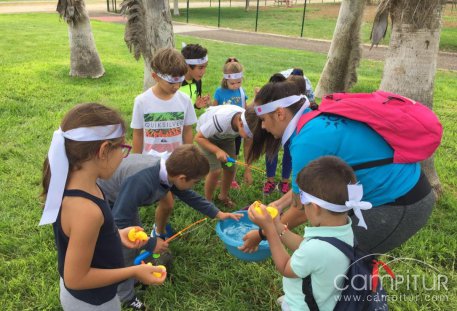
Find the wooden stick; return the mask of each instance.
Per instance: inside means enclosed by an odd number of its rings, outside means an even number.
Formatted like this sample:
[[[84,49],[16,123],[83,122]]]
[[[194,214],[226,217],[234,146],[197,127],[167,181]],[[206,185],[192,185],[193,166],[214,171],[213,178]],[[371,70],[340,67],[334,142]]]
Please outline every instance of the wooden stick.
[[[209,218],[205,217],[191,224],[178,232],[169,238],[164,241],[166,242],[170,242],[180,236],[186,231],[192,227],[208,219]]]

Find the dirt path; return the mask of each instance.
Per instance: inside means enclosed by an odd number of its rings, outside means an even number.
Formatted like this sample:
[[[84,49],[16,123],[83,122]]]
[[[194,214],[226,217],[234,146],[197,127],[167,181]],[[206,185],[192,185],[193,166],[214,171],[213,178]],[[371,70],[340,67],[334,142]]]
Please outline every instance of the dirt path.
[[[174,22],[174,32],[183,35],[187,35],[212,40],[250,45],[258,45],[308,51],[327,54],[330,46],[330,41],[302,38],[271,34],[259,33],[226,29],[179,23]],[[42,1],[44,2],[0,2],[0,14],[11,13],[46,12],[55,12],[56,2]],[[92,19],[106,22],[125,23],[125,18],[119,15],[106,12],[106,2],[98,1],[93,2],[88,2],[86,6]],[[457,53],[440,52],[438,56],[437,68],[441,69],[457,71]],[[380,61],[384,60],[387,47],[381,46],[371,49],[367,45],[363,45],[362,58],[367,59]],[[191,2],[191,7],[208,6],[208,3],[202,2]],[[232,5],[242,6],[244,2],[237,2],[233,1]]]

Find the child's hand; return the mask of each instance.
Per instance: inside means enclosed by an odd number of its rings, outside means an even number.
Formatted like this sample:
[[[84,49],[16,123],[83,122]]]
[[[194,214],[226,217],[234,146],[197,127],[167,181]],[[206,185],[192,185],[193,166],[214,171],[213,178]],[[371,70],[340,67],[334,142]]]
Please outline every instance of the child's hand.
[[[220,162],[225,163],[227,162],[227,158],[229,155],[225,152],[226,151],[221,150],[217,151],[215,155],[216,155],[216,157]]]
[[[168,250],[168,242],[165,241],[160,238],[157,238],[156,247],[155,245],[154,252],[156,254],[160,254]]]
[[[261,204],[260,205],[260,213],[259,211],[256,207],[257,203],[252,203],[248,210],[248,215],[250,220],[259,226],[263,228],[264,228],[269,225],[273,225],[273,220],[270,215],[267,211],[265,205]]]
[[[209,94],[202,96],[198,96],[196,100],[195,105],[198,108],[202,108],[207,107],[210,103],[210,98]]]
[[[150,265],[146,264],[141,264],[133,267],[136,269],[135,274],[135,278],[137,279],[144,284],[149,285],[160,285],[164,283],[167,273],[166,271],[165,271],[160,267]],[[156,273],[161,273],[161,276],[159,277],[153,275],[154,271]]]
[[[230,213],[226,213],[221,211],[219,211],[215,217],[221,220],[230,219],[228,218],[233,219],[237,221],[244,216],[243,215],[243,214]]]
[[[257,251],[261,240],[257,230],[251,230],[250,232],[246,233],[246,234],[243,238],[244,243],[243,244],[243,245],[238,247],[238,249],[244,252],[248,253],[252,253]]]
[[[128,237],[128,234],[131,229],[135,229],[137,231],[144,231],[144,229],[138,226],[131,226],[133,227],[122,228],[124,229],[119,229],[119,232],[122,244],[126,247],[129,248],[137,249],[142,247],[147,243],[148,239],[146,240],[140,240],[130,241]]]

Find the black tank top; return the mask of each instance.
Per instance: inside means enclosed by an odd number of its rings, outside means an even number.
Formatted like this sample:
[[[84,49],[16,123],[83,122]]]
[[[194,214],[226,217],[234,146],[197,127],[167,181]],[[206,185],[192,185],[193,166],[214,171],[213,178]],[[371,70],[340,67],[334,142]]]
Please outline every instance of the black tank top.
[[[92,268],[111,269],[124,267],[122,251],[122,246],[118,230],[115,225],[109,204],[105,201],[88,193],[81,190],[65,190],[63,196],[82,197],[87,199],[98,205],[104,216],[104,222],[100,229],[99,235],[96,243],[91,266]],[[87,303],[94,305],[100,305],[114,298],[116,294],[118,283],[107,286],[85,290],[77,290],[67,289],[74,297]],[[61,277],[64,278],[64,268],[65,258],[69,240],[63,231],[61,225],[61,210],[57,219],[53,226],[55,239],[58,255],[58,270]]]

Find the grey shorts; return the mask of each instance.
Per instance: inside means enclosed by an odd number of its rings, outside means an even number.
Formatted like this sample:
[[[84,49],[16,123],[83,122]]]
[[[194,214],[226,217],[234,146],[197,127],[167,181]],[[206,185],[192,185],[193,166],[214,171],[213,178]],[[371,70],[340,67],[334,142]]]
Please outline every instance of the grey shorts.
[[[235,164],[229,167],[222,163],[217,159],[215,154],[209,151],[204,148],[200,147],[203,154],[208,160],[210,165],[210,171],[221,169],[221,168],[227,170],[231,171],[235,170]],[[226,152],[230,157],[235,158],[235,139],[225,139],[223,140],[209,139],[210,142]]]
[[[64,311],[121,311],[121,306],[120,301],[117,295],[109,301],[100,305],[93,305],[80,300],[76,298],[65,288],[63,279],[60,277],[60,300],[62,307]]]

